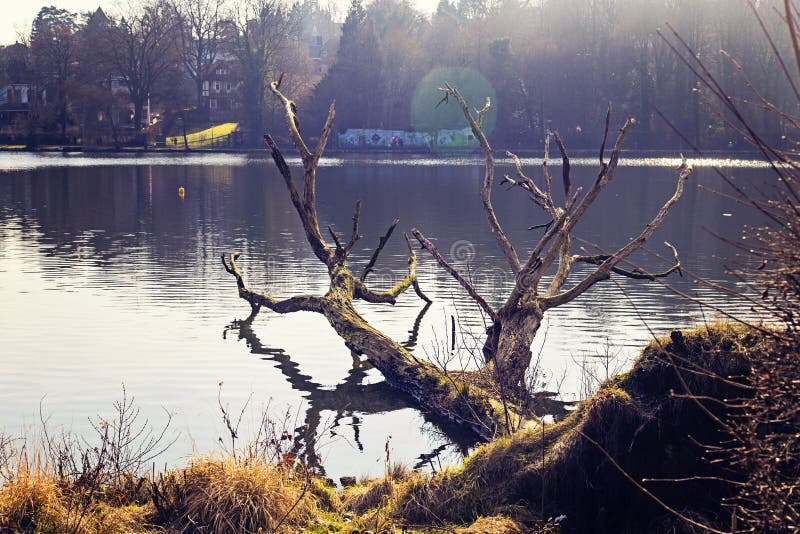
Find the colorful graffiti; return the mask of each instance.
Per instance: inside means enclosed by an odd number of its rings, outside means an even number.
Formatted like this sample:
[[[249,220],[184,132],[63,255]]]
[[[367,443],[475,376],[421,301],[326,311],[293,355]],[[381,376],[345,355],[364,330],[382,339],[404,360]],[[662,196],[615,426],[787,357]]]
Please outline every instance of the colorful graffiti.
[[[455,130],[443,129],[438,131],[437,138],[437,146],[444,148],[470,148],[479,146],[478,141],[470,128],[465,128],[463,129]]]
[[[368,148],[381,149],[422,148],[431,149],[436,147],[445,148],[469,148],[478,147],[478,143],[469,127],[458,130],[441,129],[434,136],[426,132],[371,129],[349,129],[338,137],[338,147],[343,148]]]
[[[412,132],[396,130],[361,129],[348,129],[346,132],[338,136],[339,147],[345,148],[356,147],[379,148],[430,148],[431,144],[431,138],[430,134],[422,132]]]

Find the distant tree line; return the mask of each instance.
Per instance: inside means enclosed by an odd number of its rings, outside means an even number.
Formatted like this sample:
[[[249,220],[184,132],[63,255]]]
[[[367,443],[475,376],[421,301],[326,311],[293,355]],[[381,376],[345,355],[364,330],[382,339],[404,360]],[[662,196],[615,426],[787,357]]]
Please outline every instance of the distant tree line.
[[[667,23],[679,33],[721,81],[739,89],[732,97],[753,101],[752,123],[772,133],[771,139],[780,139],[783,125],[755,109],[764,104],[753,97],[734,64],[719,53],[724,49],[748,68],[746,75],[774,105],[790,103],[791,88],[782,82],[781,70],[760,27],[756,12],[773,36],[776,46],[786,52],[790,47],[775,0],[469,0],[441,0],[433,17],[424,17],[407,2],[400,0],[353,1],[344,24],[337,61],[315,89],[313,102],[317,122],[322,123],[328,100],[337,99],[337,127],[412,128],[417,114],[430,114],[433,106],[416,111],[415,86],[436,67],[446,67],[444,77],[456,66],[475,70],[491,83],[495,94],[496,124],[491,136],[498,146],[525,147],[542,143],[548,129],[558,129],[569,147],[592,148],[598,144],[607,102],[611,102],[618,115],[632,115],[639,122],[630,144],[636,147],[674,147],[681,144],[679,137],[658,118],[656,110],[661,111],[690,142],[705,147],[743,147],[743,142],[702,101],[708,92],[656,32],[672,33]],[[432,93],[447,80],[436,78],[423,88]],[[484,94],[470,104],[482,108]],[[431,96],[434,105],[441,96]]]
[[[717,78],[738,88],[731,97],[753,103],[752,123],[780,142],[784,126],[775,115],[756,113],[765,103],[748,92],[747,81],[760,88],[767,102],[779,106],[789,105],[791,88],[780,83],[781,69],[759,24],[774,32],[774,46],[782,51],[789,47],[773,0],[442,0],[431,17],[420,12],[407,0],[353,0],[340,26],[335,11],[312,0],[291,4],[275,0],[145,0],[124,12],[75,14],[55,7],[42,8],[24,42],[0,49],[0,85],[29,82],[41,98],[32,98],[29,112],[12,124],[17,133],[47,132],[67,139],[103,128],[118,144],[123,136],[143,138],[208,120],[208,80],[215,65],[222,57],[236,66],[237,119],[249,145],[258,146],[264,130],[280,131],[281,112],[269,94],[268,83],[283,74],[282,89],[300,103],[300,117],[322,125],[330,102],[336,100],[336,130],[371,128],[406,130],[455,126],[439,119],[437,86],[454,81],[475,107],[482,107],[484,96],[492,96],[491,138],[498,147],[535,147],[555,128],[572,148],[596,147],[607,101],[620,113],[635,117],[639,125],[630,145],[640,148],[666,148],[689,144],[718,148],[743,147],[740,138],[702,101],[708,91],[656,32],[676,30],[695,53],[703,56]],[[724,50],[748,67],[747,78],[719,50]],[[331,45],[317,35],[319,25],[334,29]],[[157,129],[147,121],[146,110],[157,110],[161,121]],[[675,132],[658,117],[659,111],[672,122]]]
[[[231,118],[241,121],[252,138],[260,137],[268,103],[264,99],[267,82],[283,72],[288,87],[302,94],[317,81],[302,43],[304,19],[313,15],[331,18],[312,2],[286,6],[274,0],[240,0],[228,7],[223,0],[146,0],[129,4],[126,11],[110,14],[101,10],[80,14],[55,7],[42,8],[33,22],[30,34],[0,51],[0,86],[25,85],[27,113],[3,116],[14,133],[57,135],[63,141],[87,136],[96,131],[106,132],[116,144],[133,139],[140,143],[185,123],[201,124],[208,123],[209,78],[221,60],[236,70],[235,82],[229,90],[236,94],[237,110]]]

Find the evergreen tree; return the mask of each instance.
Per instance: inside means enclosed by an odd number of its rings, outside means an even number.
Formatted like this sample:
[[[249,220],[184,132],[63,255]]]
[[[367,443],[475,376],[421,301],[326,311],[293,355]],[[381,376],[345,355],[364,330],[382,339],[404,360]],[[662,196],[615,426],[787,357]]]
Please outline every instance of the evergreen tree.
[[[314,101],[319,116],[323,117],[331,101],[336,100],[336,123],[338,131],[343,131],[349,128],[378,128],[382,126],[381,113],[384,95],[383,66],[379,48],[379,43],[373,24],[368,18],[360,0],[353,0],[343,25],[337,58],[326,77],[318,86],[315,92]]]

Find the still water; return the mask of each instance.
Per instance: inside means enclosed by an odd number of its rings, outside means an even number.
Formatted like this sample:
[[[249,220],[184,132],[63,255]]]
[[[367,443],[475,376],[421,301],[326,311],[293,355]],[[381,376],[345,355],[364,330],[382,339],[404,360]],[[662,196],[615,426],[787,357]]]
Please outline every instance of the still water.
[[[269,160],[237,155],[105,158],[1,154],[0,163],[0,431],[32,434],[43,412],[54,423],[81,433],[89,432],[88,416],[111,416],[111,403],[122,395],[122,383],[155,426],[171,414],[177,442],[162,458],[167,463],[214,448],[225,434],[217,397],[235,413],[251,398],[240,428],[244,436],[255,428],[264,408],[277,415],[290,412],[291,424],[317,436],[312,449],[331,477],[382,472],[385,441],[390,438],[393,459],[415,465],[452,461],[464,446],[382,384],[380,375],[352,355],[319,314],[278,315],[264,310],[251,324],[241,324],[250,307],[237,297],[235,282],[221,267],[219,254],[238,250],[249,285],[282,297],[305,293],[323,295],[328,284],[325,269],[311,254],[281,178]],[[736,261],[735,251],[711,232],[737,239],[743,224],[756,222],[748,209],[698,186],[724,188],[706,162],[699,162],[685,195],[648,246],[666,258],[665,239],[678,247],[687,272],[669,280],[671,286],[707,302],[704,307],[680,297],[663,284],[623,280],[602,283],[570,305],[550,311],[533,349],[541,355],[539,383],[568,401],[586,395],[586,368],[602,379],[607,370],[620,369],[651,336],[718,316],[713,307],[736,313],[744,305],[695,281],[700,276],[736,288],[725,272],[727,262]],[[483,172],[480,159],[369,159],[325,159],[317,177],[320,221],[348,232],[355,200],[362,199],[362,238],[351,262],[358,273],[394,216],[400,219],[399,231],[419,227],[466,273],[487,299],[496,303],[513,283],[482,215],[478,191]],[[483,330],[483,318],[462,289],[420,252],[419,283],[435,303],[427,309],[412,293],[403,295],[395,306],[357,304],[369,322],[426,358],[451,354],[450,317],[458,323],[454,367],[464,360]],[[627,158],[611,184],[577,229],[576,234],[609,250],[621,246],[645,224],[674,189],[677,160]],[[547,220],[520,192],[496,188],[494,200],[499,216],[518,249],[523,250],[539,235],[526,229]],[[369,281],[374,286],[387,286],[405,271],[406,249],[398,230]],[[725,168],[744,187],[769,180],[769,170],[753,161],[724,161]],[[574,160],[573,182],[586,185],[597,175],[594,160]],[[633,260],[653,271],[667,264],[645,252]],[[529,160],[531,174],[541,176],[535,160]]]

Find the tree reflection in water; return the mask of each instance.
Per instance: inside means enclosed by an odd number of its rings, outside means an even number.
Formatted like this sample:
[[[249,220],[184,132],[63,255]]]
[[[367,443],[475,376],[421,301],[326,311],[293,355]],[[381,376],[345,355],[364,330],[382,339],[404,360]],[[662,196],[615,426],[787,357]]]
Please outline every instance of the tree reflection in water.
[[[357,354],[352,352],[352,366],[342,382],[332,387],[322,386],[301,372],[299,365],[282,349],[265,346],[253,330],[254,317],[252,313],[247,319],[234,321],[224,328],[223,338],[234,332],[247,344],[251,353],[275,363],[277,368],[286,378],[292,388],[305,394],[305,415],[304,424],[295,429],[295,439],[294,452],[312,466],[324,473],[324,467],[318,451],[321,434],[327,431],[333,436],[342,437],[336,429],[344,423],[351,428],[355,446],[362,452],[364,448],[360,438],[362,420],[360,415],[383,413],[415,407],[414,400],[383,382],[364,383],[371,365]],[[463,456],[475,443],[474,438],[448,422],[425,416],[426,431],[443,436],[447,442],[439,445],[418,457],[414,468],[428,466],[439,468],[432,463],[450,447]],[[427,304],[416,317],[407,340],[401,344],[410,350],[416,345],[422,320],[432,305]],[[331,421],[324,424],[321,415],[324,410],[335,414]]]

